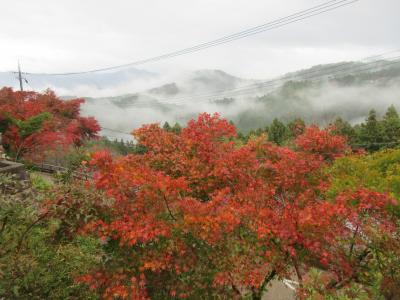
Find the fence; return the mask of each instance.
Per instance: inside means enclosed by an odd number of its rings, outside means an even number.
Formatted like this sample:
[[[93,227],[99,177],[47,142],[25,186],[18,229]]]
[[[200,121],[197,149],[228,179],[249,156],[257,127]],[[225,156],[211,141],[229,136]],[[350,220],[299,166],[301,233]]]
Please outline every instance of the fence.
[[[33,164],[34,167],[38,170],[42,172],[48,173],[67,172],[71,172],[71,173],[73,177],[78,179],[87,180],[89,175],[83,172],[75,171],[71,171],[71,170],[67,168],[62,166],[49,164],[45,163],[40,163],[42,164]]]

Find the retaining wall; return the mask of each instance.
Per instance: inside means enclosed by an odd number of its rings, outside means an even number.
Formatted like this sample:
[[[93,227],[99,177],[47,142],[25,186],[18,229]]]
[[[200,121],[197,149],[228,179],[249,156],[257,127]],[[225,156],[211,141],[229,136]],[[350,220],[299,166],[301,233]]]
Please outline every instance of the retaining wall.
[[[28,175],[26,171],[25,166],[22,164],[10,161],[4,160],[0,160],[0,174],[13,174],[17,175],[18,178],[22,180],[28,179]]]

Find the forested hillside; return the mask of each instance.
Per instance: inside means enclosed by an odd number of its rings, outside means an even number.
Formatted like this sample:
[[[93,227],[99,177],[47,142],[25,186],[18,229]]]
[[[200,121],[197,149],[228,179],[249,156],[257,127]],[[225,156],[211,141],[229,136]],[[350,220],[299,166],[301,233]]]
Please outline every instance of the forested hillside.
[[[80,117],[80,100],[63,101],[50,91],[44,94],[14,92],[10,89],[3,89],[0,94],[2,143],[9,157],[27,163],[47,160],[61,153],[67,169],[49,178],[31,168],[29,182],[0,173],[0,297],[14,299],[262,299],[274,283],[281,281],[296,284],[296,294],[301,299],[395,299],[400,292],[399,195],[399,117],[394,107],[389,107],[384,118],[378,121],[372,111],[365,123],[355,128],[340,120],[326,128],[305,125],[301,120],[286,124],[277,120],[269,127],[246,136],[238,134],[235,125],[217,114],[202,113],[184,125],[146,124],[132,132],[136,143],[123,144],[97,138],[96,134],[100,128],[95,119]],[[384,140],[377,148],[374,140],[378,135]]]
[[[205,111],[210,113],[219,112],[223,117],[233,121],[241,132],[247,133],[251,130],[270,125],[275,117],[287,123],[301,117],[307,124],[327,125],[339,117],[353,125],[364,120],[371,109],[375,109],[379,117],[385,113],[385,109],[391,105],[400,108],[400,66],[386,61],[379,61],[371,63],[358,63],[354,62],[323,65],[285,75],[268,81],[244,80],[219,71],[206,71],[198,72],[179,81],[166,84],[149,90],[116,97],[88,98],[83,110],[85,114],[96,115],[103,125],[124,131],[139,127],[144,123],[160,122],[183,123]],[[221,90],[239,91],[247,86],[252,86],[244,92],[220,93]]]
[[[38,0],[34,1],[2,1],[0,22],[1,53],[0,58],[0,300],[365,300],[400,300],[400,0],[285,0],[158,1]]]
[[[372,109],[364,121],[353,126],[348,122],[342,119],[342,117],[338,117],[331,123],[326,126],[331,129],[336,133],[346,137],[348,143],[355,149],[365,149],[369,151],[375,151],[381,149],[393,148],[399,145],[400,141],[400,117],[395,107],[391,105],[382,117],[378,118],[376,111]],[[239,137],[244,140],[248,140],[254,136],[258,136],[265,134],[269,140],[279,145],[286,145],[291,143],[296,136],[304,132],[306,125],[305,121],[301,118],[297,118],[287,123],[275,118],[269,126],[250,131],[247,135],[239,132]]]

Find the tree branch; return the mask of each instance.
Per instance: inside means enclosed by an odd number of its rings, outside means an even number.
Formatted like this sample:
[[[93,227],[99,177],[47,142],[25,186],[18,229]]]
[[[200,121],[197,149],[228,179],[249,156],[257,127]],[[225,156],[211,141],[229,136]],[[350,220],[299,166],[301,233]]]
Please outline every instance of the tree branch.
[[[358,234],[359,226],[357,225],[353,235],[352,244],[351,242],[349,253],[349,257],[351,258],[353,252],[355,241],[356,235]]]
[[[167,199],[163,193],[163,198],[167,209],[169,213],[169,214],[174,221],[177,221],[176,217],[173,215],[171,210],[170,209]]]
[[[357,273],[358,269],[356,266],[353,271],[351,276],[346,278],[339,281],[334,281],[329,283],[326,287],[328,289],[339,289],[341,288],[352,280],[356,278],[357,277]],[[367,248],[357,257],[358,262],[361,263],[368,255],[371,251]]]
[[[24,239],[27,233],[37,224],[46,217],[48,216],[48,212],[47,212],[45,213],[38,217],[39,218],[28,226],[28,227],[23,233],[20,238],[16,248],[18,253],[22,245]]]
[[[260,288],[260,293],[262,297],[262,294],[265,289],[265,288],[268,284],[277,274],[276,270],[274,270],[276,269],[272,270],[270,274],[266,277],[265,278]]]
[[[0,230],[0,234],[3,232],[8,221],[8,216],[4,216],[6,217],[3,219],[2,225]]]
[[[299,267],[297,260],[293,257],[292,258],[293,266],[294,266],[296,274],[297,275],[300,287],[302,286],[302,277]]]

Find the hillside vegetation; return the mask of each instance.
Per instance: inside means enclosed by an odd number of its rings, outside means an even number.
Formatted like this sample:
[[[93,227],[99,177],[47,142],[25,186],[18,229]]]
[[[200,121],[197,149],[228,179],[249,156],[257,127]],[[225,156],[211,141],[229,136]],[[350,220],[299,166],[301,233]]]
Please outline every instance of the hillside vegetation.
[[[391,104],[400,109],[400,67],[394,63],[390,65],[386,60],[372,64],[354,62],[323,65],[285,75],[262,84],[263,81],[241,79],[217,70],[207,70],[196,72],[192,75],[151,89],[114,97],[89,98],[83,109],[85,114],[96,115],[103,125],[125,131],[140,127],[143,123],[164,122],[184,124],[202,112],[218,112],[225,118],[234,122],[239,130],[244,133],[270,125],[275,117],[287,123],[301,117],[307,124],[314,124],[325,126],[340,117],[354,125],[365,119],[371,109],[375,109],[378,116],[382,116]],[[240,93],[221,93],[221,91],[238,90],[251,85],[251,90]]]
[[[55,174],[50,182],[33,172],[28,183],[7,175],[0,175],[0,297],[8,299],[262,299],[267,293],[272,281],[295,280],[298,299],[397,299],[400,294],[400,197],[400,160],[398,116],[394,107],[390,107],[382,120],[370,118],[360,128],[360,135],[348,135],[349,126],[320,128],[316,126],[307,126],[299,120],[289,124],[275,122],[266,131],[262,129],[248,136],[238,135],[235,125],[217,114],[202,113],[183,126],[145,124],[133,132],[136,142],[128,144],[99,138],[96,134],[99,129],[96,120],[80,117],[80,100],[62,101],[49,91],[44,94],[14,92],[10,89],[2,89],[0,99],[3,143],[9,156],[25,162],[47,161],[61,156],[68,171]],[[386,143],[385,149],[368,147],[375,144],[367,141],[377,128]],[[360,137],[365,138],[364,146],[348,145]],[[16,146],[23,144],[26,150],[16,155]],[[86,176],[73,176],[78,171]],[[397,142],[388,144],[387,138]]]

